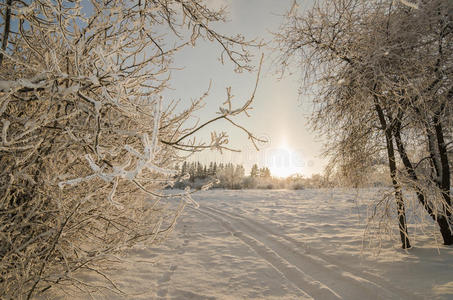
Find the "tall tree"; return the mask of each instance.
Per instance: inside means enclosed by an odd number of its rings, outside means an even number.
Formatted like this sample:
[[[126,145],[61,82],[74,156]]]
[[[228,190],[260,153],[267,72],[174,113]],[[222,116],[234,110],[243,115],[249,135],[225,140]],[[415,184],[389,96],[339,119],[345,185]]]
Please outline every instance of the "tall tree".
[[[446,147],[451,140],[451,135],[445,133],[445,124],[452,124],[452,27],[452,2],[439,0],[433,1],[423,1],[415,8],[392,1],[335,1],[318,2],[303,16],[292,11],[278,38],[282,50],[281,61],[284,67],[290,65],[295,54],[301,54],[302,60],[297,62],[304,64],[305,76],[304,86],[312,86],[316,94],[313,126],[328,136],[328,153],[331,157],[331,163],[345,175],[359,182],[366,178],[369,169],[373,167],[373,161],[379,160],[385,150],[394,190],[399,228],[403,248],[409,246],[404,204],[401,191],[404,184],[415,191],[420,202],[430,216],[437,222],[445,244],[452,244],[451,223],[450,167]],[[422,172],[416,169],[424,166],[432,171],[428,178],[420,179]],[[410,180],[405,179],[397,169],[401,163]],[[407,147],[412,146],[415,157],[409,158]],[[411,161],[419,156],[417,164]]]

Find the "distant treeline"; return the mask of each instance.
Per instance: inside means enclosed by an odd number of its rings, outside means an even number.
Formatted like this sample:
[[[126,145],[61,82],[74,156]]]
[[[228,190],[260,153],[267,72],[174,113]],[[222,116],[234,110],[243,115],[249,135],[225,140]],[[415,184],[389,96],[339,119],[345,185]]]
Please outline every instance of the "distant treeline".
[[[208,182],[215,181],[214,188],[239,189],[293,189],[316,188],[323,187],[328,185],[323,176],[316,174],[309,178],[299,175],[294,175],[287,178],[277,178],[273,177],[269,168],[265,167],[260,167],[256,164],[253,165],[249,174],[245,174],[245,168],[239,164],[210,162],[208,165],[198,162],[185,162],[180,165],[176,166],[177,173],[176,178],[180,178],[173,188],[182,188],[189,186],[195,188],[199,188]]]

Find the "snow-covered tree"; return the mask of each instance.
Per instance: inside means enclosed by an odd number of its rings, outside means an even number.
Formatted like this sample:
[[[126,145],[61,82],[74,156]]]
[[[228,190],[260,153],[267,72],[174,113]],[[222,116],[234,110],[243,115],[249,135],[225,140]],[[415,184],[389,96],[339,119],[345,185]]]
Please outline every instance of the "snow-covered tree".
[[[251,169],[250,176],[254,178],[258,177],[259,176],[259,172],[258,165],[256,164],[254,164]]]
[[[269,168],[267,167],[262,167],[264,168],[260,168],[258,173],[261,178],[269,178],[271,177],[271,173]]]
[[[171,167],[181,161],[180,151],[191,152],[206,149],[224,149],[228,140],[226,133],[212,133],[211,142],[195,143],[192,135],[213,121],[224,120],[237,125],[232,119],[248,110],[253,97],[236,107],[229,97],[215,118],[195,127],[184,124],[202,106],[207,93],[185,107],[161,95],[169,85],[172,55],[183,48],[195,46],[198,38],[214,41],[222,51],[221,56],[231,60],[238,70],[251,70],[250,58],[246,48],[252,44],[240,36],[229,37],[216,32],[210,24],[225,20],[225,11],[209,9],[209,0],[121,0],[99,1],[0,0],[0,35],[2,40],[0,52],[0,199],[0,274],[0,298],[30,298],[57,285],[88,290],[90,286],[72,276],[75,271],[99,272],[98,267],[112,255],[134,245],[152,243],[163,237],[174,227],[176,219],[187,202],[192,202],[189,191],[173,196],[182,199],[175,211],[162,210],[160,204],[167,196],[158,191],[174,183],[175,173]],[[241,126],[253,143],[255,137]]]
[[[448,157],[448,147],[451,143],[453,88],[451,78],[453,67],[452,17],[453,3],[449,0],[419,1],[416,8],[411,1],[338,1],[317,2],[304,16],[292,10],[277,39],[281,50],[281,62],[284,68],[295,62],[304,66],[304,87],[311,87],[316,95],[313,125],[328,137],[327,153],[331,158],[331,167],[358,185],[382,158],[386,157],[396,201],[396,214],[403,248],[410,247],[405,218],[405,201],[401,188],[406,187],[416,192],[419,204],[438,225],[444,244],[453,244],[452,225],[452,210],[450,188],[451,161]],[[385,201],[383,207],[388,207]]]

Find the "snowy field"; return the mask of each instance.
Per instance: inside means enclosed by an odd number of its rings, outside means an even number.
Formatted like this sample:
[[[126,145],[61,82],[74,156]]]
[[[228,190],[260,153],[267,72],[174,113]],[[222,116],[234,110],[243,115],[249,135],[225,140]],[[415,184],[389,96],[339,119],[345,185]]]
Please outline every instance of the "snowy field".
[[[358,192],[354,190],[248,191],[232,191],[216,190],[197,193],[194,197],[200,205],[199,209],[187,208],[179,220],[176,229],[162,246],[131,251],[127,258],[130,262],[125,269],[112,270],[110,274],[128,295],[118,296],[108,293],[97,295],[96,299],[343,299],[453,299],[453,247],[435,246],[432,238],[419,238],[413,241],[414,247],[407,252],[399,249],[398,241],[386,242],[381,250],[363,248],[363,233],[368,203],[382,194],[377,188]]]

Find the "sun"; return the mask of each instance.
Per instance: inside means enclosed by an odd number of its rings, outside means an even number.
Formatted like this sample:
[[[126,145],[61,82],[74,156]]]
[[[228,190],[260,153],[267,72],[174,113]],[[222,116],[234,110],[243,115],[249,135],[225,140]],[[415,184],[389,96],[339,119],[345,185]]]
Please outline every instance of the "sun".
[[[271,175],[275,177],[285,178],[295,174],[299,174],[302,173],[301,154],[287,146],[286,144],[282,144],[277,148],[272,149],[268,149],[267,158],[267,165],[271,172]]]
[[[288,168],[284,168],[272,167],[270,169],[272,177],[286,178],[298,172],[294,172]]]

